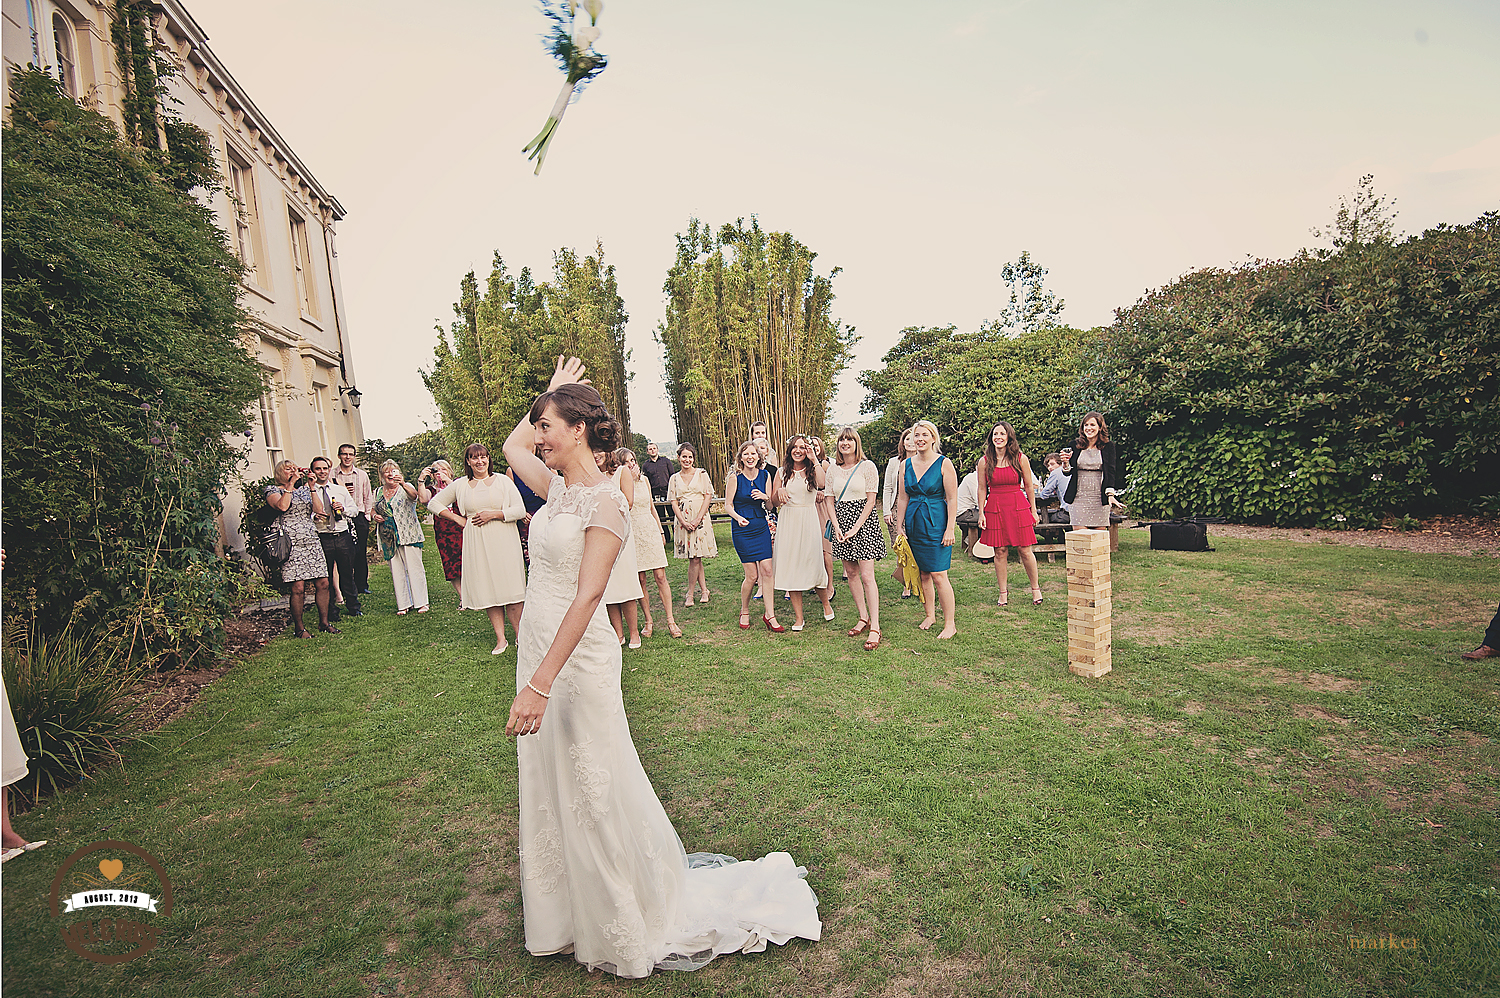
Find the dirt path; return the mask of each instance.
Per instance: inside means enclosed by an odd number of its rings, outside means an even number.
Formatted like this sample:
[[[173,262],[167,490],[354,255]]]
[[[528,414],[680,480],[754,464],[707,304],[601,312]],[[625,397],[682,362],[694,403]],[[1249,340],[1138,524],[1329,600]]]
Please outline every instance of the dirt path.
[[[1260,527],[1229,524],[1209,525],[1210,536],[1249,539],[1273,539],[1307,543],[1329,543],[1403,550],[1422,553],[1440,553],[1500,558],[1500,517],[1440,516],[1422,521],[1418,529],[1401,531],[1392,526],[1371,530],[1334,531],[1317,529]]]

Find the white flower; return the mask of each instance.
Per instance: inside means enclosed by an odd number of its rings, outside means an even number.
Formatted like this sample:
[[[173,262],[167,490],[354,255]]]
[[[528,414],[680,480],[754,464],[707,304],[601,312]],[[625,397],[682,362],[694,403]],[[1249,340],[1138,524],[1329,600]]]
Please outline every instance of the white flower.
[[[602,0],[584,0],[583,7],[588,13],[592,23],[596,24],[602,10],[603,5]]]
[[[1383,480],[1383,474],[1376,473],[1371,475],[1371,480],[1378,482]]]
[[[574,45],[581,50],[589,49],[601,34],[600,29],[591,25],[585,25],[576,29],[574,37]]]
[[[1338,514],[1333,517],[1336,522],[1342,523],[1346,521],[1346,517],[1342,514]]]
[[[1270,467],[1276,468],[1280,467],[1281,461],[1272,461]]]

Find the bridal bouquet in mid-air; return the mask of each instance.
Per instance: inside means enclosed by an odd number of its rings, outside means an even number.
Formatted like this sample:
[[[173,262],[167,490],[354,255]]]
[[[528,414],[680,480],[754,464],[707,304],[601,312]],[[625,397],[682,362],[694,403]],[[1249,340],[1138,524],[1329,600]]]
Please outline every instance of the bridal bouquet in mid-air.
[[[534,174],[539,175],[550,145],[568,105],[582,90],[587,83],[604,71],[608,58],[592,48],[600,33],[597,23],[603,5],[602,0],[584,0],[581,5],[574,0],[543,0],[543,12],[554,24],[546,39],[549,50],[561,63],[566,75],[566,81],[541,131],[523,149],[536,163]],[[576,16],[580,5],[588,18],[587,24],[580,24]]]

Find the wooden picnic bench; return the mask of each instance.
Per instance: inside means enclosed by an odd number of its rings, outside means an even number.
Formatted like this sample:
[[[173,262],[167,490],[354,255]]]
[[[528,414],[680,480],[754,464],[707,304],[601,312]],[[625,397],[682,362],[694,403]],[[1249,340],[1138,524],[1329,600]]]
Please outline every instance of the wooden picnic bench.
[[[1066,533],[1076,527],[1072,523],[1040,523],[1033,528],[1038,536],[1038,543],[1032,548],[1035,554],[1046,553],[1048,562],[1054,562],[1058,553],[1066,554]],[[1110,542],[1110,550],[1112,554],[1118,551],[1118,530],[1126,518],[1122,515],[1111,512],[1109,528]]]

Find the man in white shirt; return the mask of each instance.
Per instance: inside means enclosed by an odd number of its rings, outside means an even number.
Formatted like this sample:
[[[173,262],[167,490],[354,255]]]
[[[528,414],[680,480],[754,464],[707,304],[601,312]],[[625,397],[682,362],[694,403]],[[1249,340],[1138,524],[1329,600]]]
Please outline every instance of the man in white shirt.
[[[1061,453],[1049,453],[1044,459],[1044,465],[1048,472],[1048,476],[1045,482],[1036,492],[1036,499],[1039,510],[1043,509],[1048,502],[1055,499],[1059,502],[1062,513],[1066,516],[1070,515],[1070,505],[1063,500],[1071,478],[1063,469],[1065,463]],[[1051,519],[1049,514],[1047,522],[1070,522],[1062,519]]]
[[[332,461],[321,455],[311,460],[310,469],[314,479],[309,488],[320,496],[325,512],[325,516],[313,518],[326,559],[330,578],[334,579],[336,569],[338,588],[344,598],[346,611],[352,617],[363,616],[354,571],[355,556],[352,512],[358,508],[353,498],[344,486],[331,480]],[[329,622],[341,619],[337,603],[329,607]]]
[[[352,517],[354,554],[354,587],[360,595],[369,593],[367,548],[371,522],[369,516],[373,507],[374,495],[368,473],[355,465],[356,449],[351,443],[342,443],[338,450],[339,464],[332,476],[332,480],[343,486],[354,500],[352,510],[348,515]]]
[[[976,469],[963,478],[957,490],[957,509],[956,522],[962,533],[962,541],[964,553],[970,553],[980,535],[979,520],[978,473]]]

